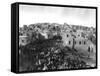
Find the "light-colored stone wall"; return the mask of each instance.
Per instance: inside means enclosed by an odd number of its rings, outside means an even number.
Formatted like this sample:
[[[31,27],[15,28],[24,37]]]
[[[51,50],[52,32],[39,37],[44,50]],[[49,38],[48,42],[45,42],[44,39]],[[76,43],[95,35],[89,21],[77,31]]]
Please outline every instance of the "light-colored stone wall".
[[[25,46],[27,43],[27,36],[19,36],[19,47],[21,45]]]

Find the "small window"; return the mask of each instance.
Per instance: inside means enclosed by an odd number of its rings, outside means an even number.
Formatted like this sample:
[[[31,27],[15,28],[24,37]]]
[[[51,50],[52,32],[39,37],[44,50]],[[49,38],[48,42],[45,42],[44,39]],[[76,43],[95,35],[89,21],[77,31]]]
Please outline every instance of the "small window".
[[[80,37],[80,35],[77,36]]]
[[[67,36],[68,37],[69,37],[68,33]]]
[[[69,41],[69,46],[71,43],[71,41]]]
[[[79,44],[81,44],[81,41],[79,41]]]
[[[33,30],[31,27],[30,30]]]
[[[84,46],[86,44],[85,40],[84,42]]]
[[[88,52],[90,52],[90,47],[88,47]]]
[[[76,44],[76,40],[74,43]]]
[[[24,40],[21,41],[24,43]]]

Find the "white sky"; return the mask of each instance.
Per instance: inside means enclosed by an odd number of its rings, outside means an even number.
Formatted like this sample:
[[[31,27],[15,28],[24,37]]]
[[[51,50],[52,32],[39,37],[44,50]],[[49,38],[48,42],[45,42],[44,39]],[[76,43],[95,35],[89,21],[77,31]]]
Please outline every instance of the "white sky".
[[[19,26],[27,25],[37,23],[49,22],[50,23],[59,23],[61,24],[66,23],[70,24],[81,25],[91,27],[91,26],[94,27],[96,26],[96,18],[95,20],[96,16],[95,18],[96,12],[96,10],[94,9],[78,8],[64,7],[57,7],[45,6],[25,5],[20,5],[19,10]]]

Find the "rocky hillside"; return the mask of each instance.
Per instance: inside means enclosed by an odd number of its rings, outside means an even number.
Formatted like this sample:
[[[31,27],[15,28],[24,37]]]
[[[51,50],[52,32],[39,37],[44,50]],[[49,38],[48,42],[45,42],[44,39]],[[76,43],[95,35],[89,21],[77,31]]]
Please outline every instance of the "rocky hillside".
[[[38,24],[34,24],[28,25],[30,26],[24,25],[24,26],[19,28],[19,36],[27,36],[28,38],[28,44],[24,46],[21,45],[19,51],[20,51],[19,58],[20,67],[20,71],[30,71],[47,70],[51,70],[68,69],[75,69],[84,68],[88,68],[93,67],[89,64],[87,64],[88,60],[90,60],[91,59],[87,59],[84,54],[79,53],[76,49],[69,48],[69,47],[61,45],[63,44],[61,33],[62,34],[67,32],[74,33],[72,32],[77,32],[77,30],[83,30],[83,33],[89,35],[91,34],[95,39],[95,28],[91,28],[82,26],[69,25],[65,23],[64,24],[52,23],[36,23]]]

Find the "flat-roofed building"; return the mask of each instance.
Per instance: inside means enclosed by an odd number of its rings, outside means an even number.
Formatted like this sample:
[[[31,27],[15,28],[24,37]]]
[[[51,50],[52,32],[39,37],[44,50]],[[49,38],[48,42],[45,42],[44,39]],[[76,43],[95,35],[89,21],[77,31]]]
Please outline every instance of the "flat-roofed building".
[[[67,46],[73,49],[73,48],[79,51],[80,52],[84,53],[85,54],[87,55],[85,56],[89,56],[93,58],[95,54],[96,49],[94,48],[96,48],[94,44],[89,40],[84,38],[85,37],[82,37],[80,33],[78,34],[74,34],[74,35],[69,32],[64,33],[62,35],[63,45],[66,46]],[[75,37],[75,35],[76,35],[76,36]],[[78,35],[79,35],[79,36],[78,37]]]
[[[72,48],[73,44],[73,36],[69,33],[71,32],[68,32],[60,34],[62,35],[63,44],[64,46],[68,46],[68,47]]]
[[[29,37],[26,36],[19,36],[19,47],[20,45],[25,46],[28,42],[27,38]]]

